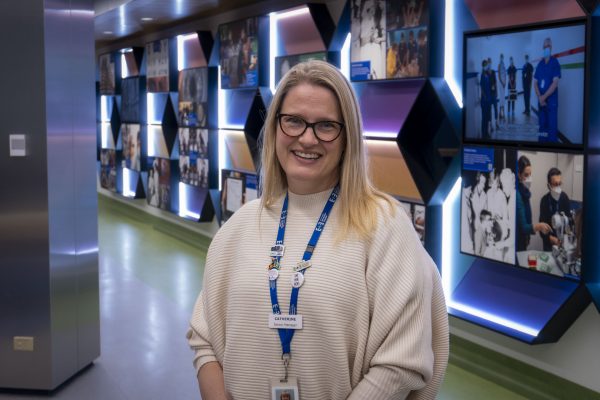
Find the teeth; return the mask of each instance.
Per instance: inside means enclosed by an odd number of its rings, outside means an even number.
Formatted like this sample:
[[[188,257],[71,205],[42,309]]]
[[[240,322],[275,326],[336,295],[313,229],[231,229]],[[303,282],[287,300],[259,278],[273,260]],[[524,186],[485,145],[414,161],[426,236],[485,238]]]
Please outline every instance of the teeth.
[[[319,154],[311,153],[307,153],[296,151],[295,150],[294,154],[300,157],[308,159],[316,159],[320,157],[320,155]]]

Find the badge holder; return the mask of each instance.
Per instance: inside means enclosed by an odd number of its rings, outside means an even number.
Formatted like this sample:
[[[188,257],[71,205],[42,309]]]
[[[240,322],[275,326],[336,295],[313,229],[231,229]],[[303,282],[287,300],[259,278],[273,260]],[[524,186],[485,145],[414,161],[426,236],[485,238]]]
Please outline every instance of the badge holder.
[[[271,400],[300,400],[299,393],[298,382],[297,378],[293,377],[288,377],[288,368],[290,356],[287,354],[282,356],[285,371],[285,375],[283,379],[272,378],[270,381],[271,391]]]

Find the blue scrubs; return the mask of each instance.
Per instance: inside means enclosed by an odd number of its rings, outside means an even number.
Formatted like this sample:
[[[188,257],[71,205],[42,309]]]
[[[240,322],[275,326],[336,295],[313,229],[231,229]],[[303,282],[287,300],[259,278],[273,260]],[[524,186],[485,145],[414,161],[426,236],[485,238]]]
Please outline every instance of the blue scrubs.
[[[558,105],[558,87],[546,101],[546,106],[542,107],[538,102],[539,110],[538,114],[539,124],[539,132],[548,134],[539,136],[539,142],[558,142],[557,132],[558,133],[557,121]],[[543,58],[537,65],[534,76],[537,82],[540,94],[543,95],[550,87],[554,78],[561,78],[561,68],[559,63],[554,57],[550,57],[548,63]]]

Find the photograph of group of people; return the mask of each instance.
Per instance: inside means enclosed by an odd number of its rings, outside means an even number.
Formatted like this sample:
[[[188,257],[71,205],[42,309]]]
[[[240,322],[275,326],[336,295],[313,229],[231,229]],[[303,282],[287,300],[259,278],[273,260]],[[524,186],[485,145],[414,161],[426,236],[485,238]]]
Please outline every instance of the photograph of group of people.
[[[122,124],[121,127],[122,148],[123,154],[122,166],[129,169],[139,171],[141,170],[141,163],[140,159],[141,155],[141,145],[140,124]]]
[[[559,276],[578,278],[581,274],[581,229],[583,186],[583,155],[576,154],[534,151],[522,151],[484,147],[463,147],[463,158],[461,205],[461,252]]]
[[[178,114],[179,126],[205,127],[207,123],[208,85],[208,68],[194,68],[192,69],[186,69],[179,72],[178,89],[179,94]]]
[[[225,223],[242,205],[257,198],[257,178],[256,174],[235,170],[223,169],[221,172],[222,185],[221,196],[221,224]]]
[[[115,65],[114,56],[112,53],[108,53],[99,56],[98,64],[99,64],[100,85],[99,90],[101,95],[115,95]]]
[[[425,211],[426,209],[424,205],[415,203],[400,199],[399,201],[401,206],[405,211],[411,220],[419,238],[422,244],[424,244],[425,240],[426,215]]]
[[[152,206],[167,210],[171,210],[171,194],[170,190],[171,168],[169,159],[158,158],[154,158],[151,165],[152,165],[148,172],[147,199],[148,204]]]
[[[123,79],[121,84],[122,88],[120,117],[122,122],[132,122],[130,123],[140,122],[140,77],[130,77],[132,78]]]
[[[237,21],[219,26],[220,50],[221,84],[221,89],[231,89],[241,87],[253,87],[258,86],[258,41],[257,37],[258,29],[258,18],[254,17]]]
[[[163,39],[158,41],[154,41],[146,44],[147,76],[147,92],[167,92],[170,90],[169,85],[169,39]]]
[[[353,0],[351,12],[351,79],[355,81],[419,77],[428,76],[428,28],[429,12],[426,0]]]
[[[111,149],[101,149],[100,154],[100,183],[101,187],[109,190],[115,192],[116,190],[116,154],[115,150]]]
[[[467,36],[465,52],[466,57],[464,91],[465,139],[574,144],[582,144],[583,133],[585,60],[585,26],[581,24],[567,26],[503,33]]]
[[[179,135],[179,159],[180,181],[190,185],[208,188],[208,174],[209,170],[208,149],[208,130],[195,128],[179,128],[178,137]]]
[[[291,55],[281,56],[275,57],[275,84],[278,84],[282,77],[293,67],[298,64],[302,62],[306,62],[312,60],[316,60],[327,61],[327,52],[313,52],[315,53],[310,53],[295,55]]]

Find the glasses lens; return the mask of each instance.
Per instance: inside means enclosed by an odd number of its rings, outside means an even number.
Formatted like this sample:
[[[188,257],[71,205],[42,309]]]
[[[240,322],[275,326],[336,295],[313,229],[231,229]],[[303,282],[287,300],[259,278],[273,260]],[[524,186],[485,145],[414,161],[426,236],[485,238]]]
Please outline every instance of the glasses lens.
[[[323,141],[331,141],[337,138],[339,134],[341,129],[341,125],[335,122],[331,121],[322,121],[315,124],[315,130],[319,138]]]
[[[285,134],[292,136],[297,136],[301,135],[304,131],[306,127],[306,122],[301,118],[295,116],[289,115],[280,115],[280,125]]]

